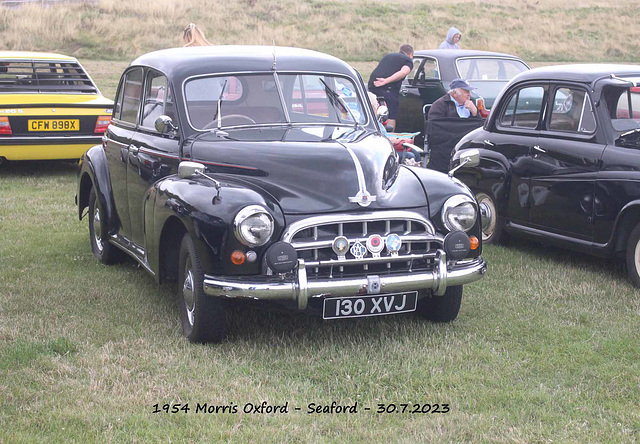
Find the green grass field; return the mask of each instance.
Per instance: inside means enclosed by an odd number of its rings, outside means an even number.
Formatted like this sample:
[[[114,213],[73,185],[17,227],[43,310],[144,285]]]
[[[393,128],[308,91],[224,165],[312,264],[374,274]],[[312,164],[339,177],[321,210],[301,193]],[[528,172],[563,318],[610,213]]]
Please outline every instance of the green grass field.
[[[640,440],[640,353],[639,349],[640,292],[631,287],[620,264],[525,242],[484,249],[490,270],[484,280],[467,286],[459,319],[448,325],[429,324],[411,315],[330,322],[298,314],[242,305],[231,310],[229,339],[218,346],[191,345],[182,336],[173,288],[156,286],[152,278],[132,261],[109,267],[100,265],[91,253],[86,219],[80,223],[74,203],[77,165],[73,163],[33,162],[0,165],[0,442],[429,442],[634,442]],[[325,405],[358,403],[358,414],[307,414],[309,403]],[[265,414],[243,413],[244,405],[265,402],[276,405],[289,404],[289,413]],[[449,413],[411,413],[416,405],[448,404]],[[196,413],[196,406],[236,406],[238,413]],[[153,413],[155,404],[188,405],[190,412]],[[103,76],[98,70],[92,73],[105,92],[114,86],[118,75]],[[376,413],[381,403],[387,409],[395,413]]]

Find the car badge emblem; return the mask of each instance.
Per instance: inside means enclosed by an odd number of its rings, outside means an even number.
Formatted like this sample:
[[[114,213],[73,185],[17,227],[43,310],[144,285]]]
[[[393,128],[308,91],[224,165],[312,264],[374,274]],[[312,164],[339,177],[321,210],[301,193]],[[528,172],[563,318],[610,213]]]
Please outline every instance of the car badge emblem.
[[[332,246],[333,251],[334,251],[340,260],[344,260],[349,249],[349,243],[348,239],[344,236],[339,236],[334,239]]]
[[[371,252],[373,257],[380,257],[380,254],[385,247],[385,243],[381,236],[377,234],[369,236],[366,243],[367,249]]]
[[[350,251],[353,256],[357,259],[359,260],[363,259],[367,252],[366,248],[363,244],[358,241],[351,246]]]
[[[349,198],[349,202],[356,203],[363,207],[369,206],[372,202],[376,201],[376,195],[371,195],[368,191],[364,190],[360,190],[355,196]]]
[[[391,235],[387,236],[386,241],[387,248],[391,256],[397,256],[402,244],[402,241],[399,235],[395,234],[389,234]]]

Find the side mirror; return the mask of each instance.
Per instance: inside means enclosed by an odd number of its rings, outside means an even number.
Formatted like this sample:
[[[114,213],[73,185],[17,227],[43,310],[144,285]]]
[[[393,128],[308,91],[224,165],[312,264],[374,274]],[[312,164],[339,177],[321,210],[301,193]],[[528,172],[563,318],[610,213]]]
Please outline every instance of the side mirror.
[[[478,149],[469,149],[461,152],[458,166],[449,171],[448,176],[452,177],[456,171],[463,167],[474,167],[479,165],[480,161],[480,154]]]
[[[382,105],[380,106],[379,106],[377,111],[376,114],[378,121],[383,122],[387,120],[388,119],[389,111],[387,107],[388,106]]]
[[[178,176],[183,179],[190,178],[197,174],[203,174],[205,170],[205,166],[201,163],[189,161],[181,161],[178,167]]]
[[[174,125],[173,121],[169,116],[165,115],[161,115],[156,119],[155,123],[155,127],[158,132],[162,134],[166,134],[170,131],[176,131],[178,128]]]
[[[460,163],[465,165],[467,167],[474,167],[479,165],[480,161],[480,154],[478,149],[471,149],[465,151],[461,153],[460,158]]]

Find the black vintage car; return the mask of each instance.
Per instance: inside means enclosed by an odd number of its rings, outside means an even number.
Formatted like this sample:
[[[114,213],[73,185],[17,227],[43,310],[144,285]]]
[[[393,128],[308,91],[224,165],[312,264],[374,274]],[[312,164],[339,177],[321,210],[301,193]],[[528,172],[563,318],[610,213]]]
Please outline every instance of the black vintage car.
[[[444,174],[399,165],[395,149],[379,131],[360,76],[349,65],[333,57],[312,51],[289,48],[231,46],[170,49],[151,53],[134,60],[121,77],[112,120],[101,145],[90,148],[82,159],[77,195],[80,219],[88,206],[90,240],[93,252],[102,263],[114,263],[123,251],[140,263],[159,282],[176,280],[183,331],[190,341],[220,341],[225,335],[225,308],[230,299],[270,300],[296,309],[321,312],[326,319],[394,314],[415,310],[433,321],[452,321],[459,312],[463,284],[480,279],[487,269],[481,256],[480,221],[473,195],[464,184]],[[477,153],[466,158],[473,165]]]
[[[471,96],[474,100],[480,97],[484,98],[486,110],[491,108],[497,95],[514,76],[529,69],[528,65],[517,56],[494,52],[470,50],[419,50],[414,52],[414,68],[403,81],[399,98],[400,102],[396,130],[400,132],[423,132],[428,112],[432,103],[441,97],[448,91],[451,81],[457,78],[467,79],[471,85],[477,88]],[[424,133],[416,138],[416,143],[421,145]]]
[[[468,149],[480,149],[481,161],[477,167],[461,169],[456,175],[475,192],[483,219],[483,239],[489,243],[500,241],[505,233],[525,235],[549,243],[603,257],[625,254],[629,276],[635,285],[640,286],[640,104],[637,85],[640,81],[640,67],[620,65],[571,65],[535,69],[517,76],[499,96],[485,125],[464,137],[455,148],[453,163]]]

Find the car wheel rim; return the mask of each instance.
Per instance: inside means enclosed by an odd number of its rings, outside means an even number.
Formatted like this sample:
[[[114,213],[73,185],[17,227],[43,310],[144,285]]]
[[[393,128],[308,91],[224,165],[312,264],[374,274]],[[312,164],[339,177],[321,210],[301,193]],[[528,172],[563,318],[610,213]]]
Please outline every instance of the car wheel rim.
[[[192,327],[194,322],[195,300],[195,292],[194,277],[190,258],[188,258],[185,267],[185,279],[183,285],[183,298],[189,323]]]
[[[496,223],[496,212],[495,207],[492,201],[489,196],[483,195],[478,195],[477,199],[480,213],[481,217],[482,231],[482,235],[483,241],[489,240],[493,235],[495,231]]]
[[[104,247],[101,235],[102,231],[100,211],[96,204],[93,216],[93,235],[95,243],[97,248],[100,253],[102,252]]]
[[[637,242],[635,246],[634,257],[635,270],[638,275],[640,275],[640,241],[638,242]]]

